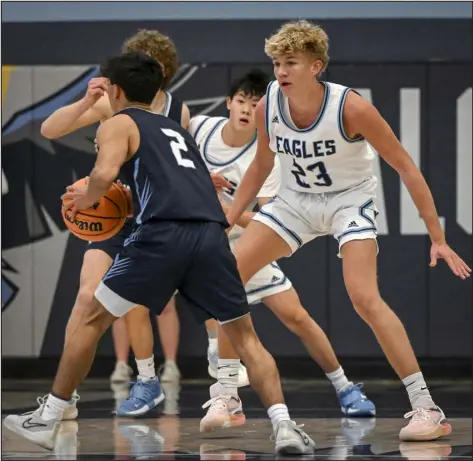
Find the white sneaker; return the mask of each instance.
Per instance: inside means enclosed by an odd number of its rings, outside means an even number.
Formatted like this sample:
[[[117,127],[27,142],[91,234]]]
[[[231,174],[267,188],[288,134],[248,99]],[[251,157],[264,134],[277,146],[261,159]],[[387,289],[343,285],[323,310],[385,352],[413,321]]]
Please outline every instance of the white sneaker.
[[[55,447],[57,435],[60,425],[60,420],[46,420],[42,419],[42,410],[45,405],[41,405],[37,410],[25,413],[21,415],[9,415],[4,419],[4,424],[6,428],[22,437],[23,437],[40,446],[49,450],[53,450]]]
[[[221,428],[226,428],[233,427],[245,424],[246,420],[245,416],[243,412],[242,403],[239,397],[228,394],[224,386],[217,382],[210,387],[210,395],[211,399],[205,403],[202,407],[204,409],[208,408],[207,414],[203,418],[200,423],[200,432],[205,432]]]
[[[310,455],[314,454],[316,445],[314,441],[292,421],[285,420],[285,421],[280,422],[274,432],[275,450],[277,455]]]
[[[179,369],[174,361],[166,361],[160,370],[159,374],[161,383],[179,383],[181,375]]]
[[[218,347],[211,344],[209,344],[207,358],[208,356],[208,372],[211,377],[217,380],[218,378]],[[239,372],[238,379],[237,387],[245,387],[250,385],[247,370],[245,366],[240,362]]]
[[[114,370],[111,376],[110,377],[110,381],[113,383],[129,382],[131,380],[132,376],[132,369],[124,362],[117,362]]]

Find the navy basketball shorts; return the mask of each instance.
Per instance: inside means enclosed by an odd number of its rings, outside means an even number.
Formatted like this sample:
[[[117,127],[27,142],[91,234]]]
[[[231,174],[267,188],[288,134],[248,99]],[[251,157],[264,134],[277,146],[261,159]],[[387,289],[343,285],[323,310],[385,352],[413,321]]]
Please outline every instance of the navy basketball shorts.
[[[117,234],[110,238],[102,241],[89,242],[85,250],[86,251],[93,249],[97,249],[102,251],[109,255],[112,260],[118,255],[123,248],[124,244],[126,240],[130,235],[132,231],[133,227],[133,219],[127,219],[124,224],[121,230]]]
[[[113,316],[121,317],[137,305],[145,306],[157,315],[161,313],[171,297],[177,289],[189,305],[199,323],[214,318],[223,324],[247,315],[249,310],[246,294],[223,225],[214,222],[170,221],[151,221],[134,228],[114,262],[95,292],[96,297]]]

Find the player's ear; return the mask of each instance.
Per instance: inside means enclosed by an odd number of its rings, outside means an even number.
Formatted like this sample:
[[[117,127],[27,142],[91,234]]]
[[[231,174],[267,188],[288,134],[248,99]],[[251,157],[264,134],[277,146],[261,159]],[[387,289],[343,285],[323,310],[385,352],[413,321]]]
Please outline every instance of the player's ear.
[[[230,97],[226,97],[226,100],[227,110],[230,110],[230,106],[232,99]]]
[[[114,99],[119,99],[121,95],[122,91],[122,89],[116,84],[112,86],[112,94]]]
[[[318,60],[316,60],[311,63],[311,72],[314,77],[316,77],[321,71],[323,67],[323,65],[322,61]]]

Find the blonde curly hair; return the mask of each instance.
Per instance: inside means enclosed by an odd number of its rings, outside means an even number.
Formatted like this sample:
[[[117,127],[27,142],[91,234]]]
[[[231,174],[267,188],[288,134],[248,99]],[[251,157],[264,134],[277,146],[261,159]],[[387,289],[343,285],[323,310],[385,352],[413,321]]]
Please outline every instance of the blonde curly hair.
[[[265,40],[265,53],[271,58],[276,58],[282,55],[296,53],[311,54],[316,60],[320,60],[323,64],[322,73],[326,68],[329,61],[328,51],[329,47],[329,41],[326,32],[319,26],[311,23],[305,20],[301,20],[294,22],[290,22],[282,25],[278,31],[269,38]]]
[[[176,73],[179,67],[177,52],[175,45],[170,38],[155,30],[140,29],[136,34],[129,38],[122,44],[122,53],[131,52],[141,52],[157,60],[164,68],[164,75],[163,88],[167,88],[169,83]]]

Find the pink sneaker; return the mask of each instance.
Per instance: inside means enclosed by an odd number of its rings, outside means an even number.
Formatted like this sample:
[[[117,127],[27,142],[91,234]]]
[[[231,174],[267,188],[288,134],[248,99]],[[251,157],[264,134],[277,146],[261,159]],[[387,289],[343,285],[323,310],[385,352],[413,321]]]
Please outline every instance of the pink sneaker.
[[[435,409],[431,409],[419,408],[405,414],[404,416],[406,419],[411,418],[409,424],[401,429],[399,437],[403,441],[431,441],[443,436],[448,436],[452,430],[450,424],[447,423],[446,417],[442,410],[438,407]]]
[[[236,396],[225,393],[225,389],[220,383],[216,383],[210,387],[210,393],[211,399],[204,404],[202,408],[209,408],[206,414],[200,423],[200,432],[205,432],[221,428],[228,428],[245,424],[246,420],[245,416],[243,412],[241,400]]]

